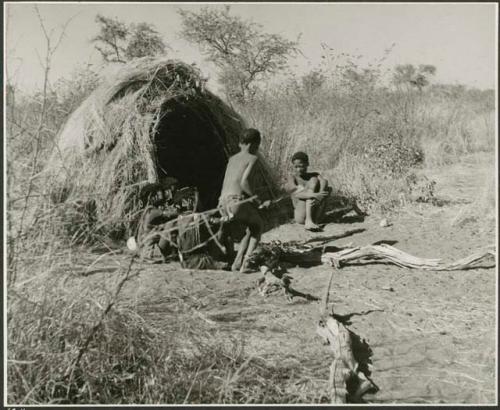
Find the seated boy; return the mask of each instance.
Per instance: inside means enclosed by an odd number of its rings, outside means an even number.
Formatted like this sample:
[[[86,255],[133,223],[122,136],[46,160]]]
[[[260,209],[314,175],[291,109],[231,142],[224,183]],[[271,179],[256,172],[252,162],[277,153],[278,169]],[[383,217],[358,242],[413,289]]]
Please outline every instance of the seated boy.
[[[288,180],[285,186],[285,190],[291,194],[294,210],[294,218],[296,222],[305,225],[305,229],[313,231],[317,231],[321,229],[317,224],[321,222],[324,214],[326,199],[332,189],[328,185],[328,181],[316,172],[308,172],[309,160],[307,153],[298,151],[292,157],[293,172],[288,176]]]
[[[174,249],[175,239],[169,231],[170,227],[167,222],[176,218],[179,212],[174,208],[171,207],[165,208],[166,197],[172,197],[172,192],[175,188],[175,180],[166,183],[166,187],[158,183],[150,183],[143,187],[141,191],[141,202],[144,209],[139,222],[137,240],[140,251],[141,257],[147,259],[153,259],[156,257],[162,256],[164,260],[171,254]],[[162,255],[156,254],[156,245]]]
[[[258,160],[257,153],[261,140],[261,136],[259,131],[251,128],[245,130],[241,135],[239,141],[240,152],[231,157],[228,162],[220,198],[219,203],[223,210],[223,213],[234,221],[242,223],[246,229],[246,233],[240,243],[236,257],[231,267],[231,271],[239,271],[243,273],[249,272],[248,259],[256,247],[259,242],[263,228],[263,221],[258,212],[258,204],[261,208],[269,206],[270,201],[263,202],[257,197],[250,201],[248,199],[255,196],[253,189],[250,184],[250,177],[255,167]]]

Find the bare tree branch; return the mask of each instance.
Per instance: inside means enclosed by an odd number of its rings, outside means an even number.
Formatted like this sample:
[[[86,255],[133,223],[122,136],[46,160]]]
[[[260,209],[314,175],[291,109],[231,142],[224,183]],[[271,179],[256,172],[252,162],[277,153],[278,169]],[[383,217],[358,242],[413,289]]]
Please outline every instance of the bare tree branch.
[[[34,188],[34,183],[35,177],[38,173],[37,168],[39,164],[39,157],[41,145],[41,141],[44,135],[43,131],[46,127],[45,123],[47,114],[48,89],[52,58],[57,49],[69,23],[70,19],[63,25],[61,33],[54,47],[52,39],[46,28],[44,21],[36,4],[35,3],[34,9],[39,21],[40,26],[45,39],[46,50],[43,63],[41,56],[40,59],[44,73],[40,112],[36,129],[33,133],[33,137],[35,145],[31,162],[30,178],[29,177],[18,227],[16,235],[13,239],[14,241],[12,256],[9,261],[9,266],[11,267],[8,285],[15,283],[17,268],[17,263],[19,252],[23,248],[26,237],[23,233],[25,228],[25,221],[31,198]]]

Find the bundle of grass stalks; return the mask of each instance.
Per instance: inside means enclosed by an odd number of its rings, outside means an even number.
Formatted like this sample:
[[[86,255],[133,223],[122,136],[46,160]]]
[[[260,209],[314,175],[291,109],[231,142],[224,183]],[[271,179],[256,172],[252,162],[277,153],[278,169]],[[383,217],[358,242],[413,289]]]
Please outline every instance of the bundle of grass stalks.
[[[243,119],[220,99],[206,89],[200,71],[193,66],[175,60],[143,58],[132,61],[100,85],[69,118],[59,133],[56,147],[45,171],[52,200],[56,202],[80,200],[84,199],[95,203],[96,219],[121,238],[129,234],[129,224],[135,221],[140,207],[137,195],[144,182],[159,182],[168,175],[179,179],[181,186],[197,186],[205,210],[216,205],[228,157],[238,151],[238,138],[245,125]],[[271,169],[262,161],[256,183],[262,196],[272,198],[278,194]]]

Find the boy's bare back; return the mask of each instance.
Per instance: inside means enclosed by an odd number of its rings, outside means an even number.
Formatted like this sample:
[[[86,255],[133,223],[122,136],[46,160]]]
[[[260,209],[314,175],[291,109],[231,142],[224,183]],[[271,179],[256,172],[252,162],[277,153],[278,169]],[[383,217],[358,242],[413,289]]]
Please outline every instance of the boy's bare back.
[[[253,166],[257,160],[257,156],[246,152],[239,152],[230,158],[227,165],[226,172],[221,193],[221,198],[231,195],[251,195],[251,193],[247,191],[243,183],[245,172],[251,172]]]
[[[248,265],[248,258],[252,253],[259,242],[263,227],[263,223],[255,203],[244,201],[245,197],[253,197],[254,192],[250,182],[250,178],[255,165],[258,159],[257,153],[261,140],[260,131],[250,128],[243,131],[239,139],[240,152],[230,158],[227,165],[220,198],[219,203],[221,207],[221,214],[241,223],[246,227],[246,232],[240,243],[237,255],[231,267],[233,271],[247,272],[249,270]],[[252,199],[260,200],[258,197]]]

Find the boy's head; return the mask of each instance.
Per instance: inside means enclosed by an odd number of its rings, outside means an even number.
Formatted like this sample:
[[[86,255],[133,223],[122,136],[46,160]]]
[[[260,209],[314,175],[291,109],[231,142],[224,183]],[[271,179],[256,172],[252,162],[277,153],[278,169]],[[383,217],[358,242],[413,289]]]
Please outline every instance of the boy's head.
[[[298,152],[294,153],[291,160],[295,174],[302,175],[307,172],[307,169],[309,165],[309,160],[308,156],[305,152],[300,151]]]
[[[239,146],[248,146],[251,153],[256,153],[259,147],[261,140],[261,135],[258,130],[251,128],[247,128],[249,129],[244,130],[240,136],[239,141]]]
[[[155,206],[159,206],[164,204],[165,200],[165,195],[164,188],[161,184],[157,183],[149,183],[141,189],[140,198],[144,205],[149,204]]]

